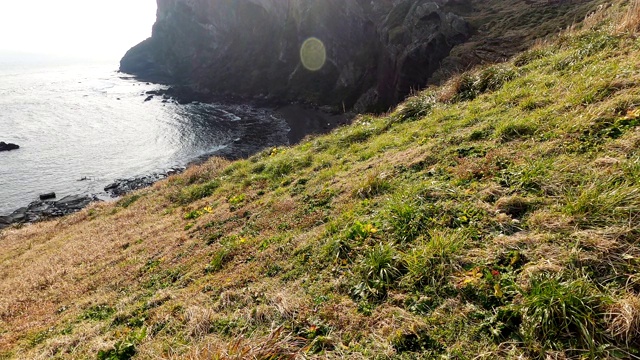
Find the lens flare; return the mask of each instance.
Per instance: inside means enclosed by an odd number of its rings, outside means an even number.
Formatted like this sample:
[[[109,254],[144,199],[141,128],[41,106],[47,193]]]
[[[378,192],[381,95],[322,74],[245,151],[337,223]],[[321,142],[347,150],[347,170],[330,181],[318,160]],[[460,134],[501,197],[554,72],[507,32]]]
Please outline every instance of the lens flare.
[[[300,54],[301,59],[303,66],[307,69],[311,71],[317,71],[321,69],[324,65],[326,61],[326,49],[322,41],[314,37],[312,37],[306,40],[305,40],[301,47]]]

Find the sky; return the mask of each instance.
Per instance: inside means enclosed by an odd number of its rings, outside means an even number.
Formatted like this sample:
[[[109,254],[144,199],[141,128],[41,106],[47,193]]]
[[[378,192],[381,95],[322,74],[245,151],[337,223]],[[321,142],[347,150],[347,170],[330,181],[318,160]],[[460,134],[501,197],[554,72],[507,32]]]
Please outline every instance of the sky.
[[[0,0],[0,52],[5,52],[54,55],[58,56],[114,59],[122,57],[128,49],[150,36],[157,9],[156,0]]]

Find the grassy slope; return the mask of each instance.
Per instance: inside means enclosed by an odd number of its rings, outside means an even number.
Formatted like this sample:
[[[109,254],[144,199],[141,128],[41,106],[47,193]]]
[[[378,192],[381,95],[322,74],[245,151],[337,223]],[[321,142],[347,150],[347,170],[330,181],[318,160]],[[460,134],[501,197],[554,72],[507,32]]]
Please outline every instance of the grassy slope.
[[[9,358],[171,358],[285,358],[289,356],[363,358],[431,358],[442,355],[460,358],[604,357],[640,355],[640,250],[638,221],[640,207],[640,41],[627,32],[615,31],[608,14],[604,19],[519,56],[514,61],[463,75],[444,87],[424,91],[384,117],[362,116],[355,124],[291,148],[270,150],[246,160],[230,163],[216,159],[112,204],[99,204],[67,218],[0,232],[0,358]],[[610,16],[620,23],[615,7]]]

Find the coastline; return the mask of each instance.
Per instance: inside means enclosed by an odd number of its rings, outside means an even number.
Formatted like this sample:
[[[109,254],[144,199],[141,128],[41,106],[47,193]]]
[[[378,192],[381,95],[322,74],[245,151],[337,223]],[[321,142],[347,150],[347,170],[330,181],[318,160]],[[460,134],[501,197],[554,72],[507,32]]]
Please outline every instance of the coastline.
[[[247,100],[246,103],[273,108],[275,113],[286,122],[290,129],[287,135],[289,146],[295,145],[311,135],[327,134],[337,127],[349,124],[354,114],[335,114],[308,105],[298,104],[289,104],[280,106]],[[81,210],[93,203],[105,200],[98,194],[77,194],[55,201],[45,201],[35,200],[26,206],[16,208],[13,212],[4,215],[0,214],[0,231],[13,225],[44,221],[68,215]],[[131,192],[152,186],[153,184],[170,176],[181,172],[192,166],[200,164],[212,157],[221,157],[233,160],[245,157],[240,155],[221,152],[202,158],[197,158],[187,164],[185,168],[174,167],[167,169],[166,173],[150,174],[144,176],[124,179],[115,179],[113,183],[104,188],[105,192],[111,199],[115,200]],[[200,95],[197,100],[192,98],[175,96],[174,100],[188,102],[204,100]],[[240,103],[240,99],[226,98],[227,102]],[[206,104],[212,100],[207,101],[201,101]]]

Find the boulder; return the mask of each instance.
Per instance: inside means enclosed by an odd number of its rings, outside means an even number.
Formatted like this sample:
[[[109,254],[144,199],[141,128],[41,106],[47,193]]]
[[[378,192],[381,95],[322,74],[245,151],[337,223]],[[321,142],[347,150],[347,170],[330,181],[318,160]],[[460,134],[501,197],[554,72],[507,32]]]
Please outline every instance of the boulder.
[[[48,200],[56,198],[56,196],[55,192],[51,192],[51,193],[42,194],[39,196],[40,200],[45,201],[43,200]]]

